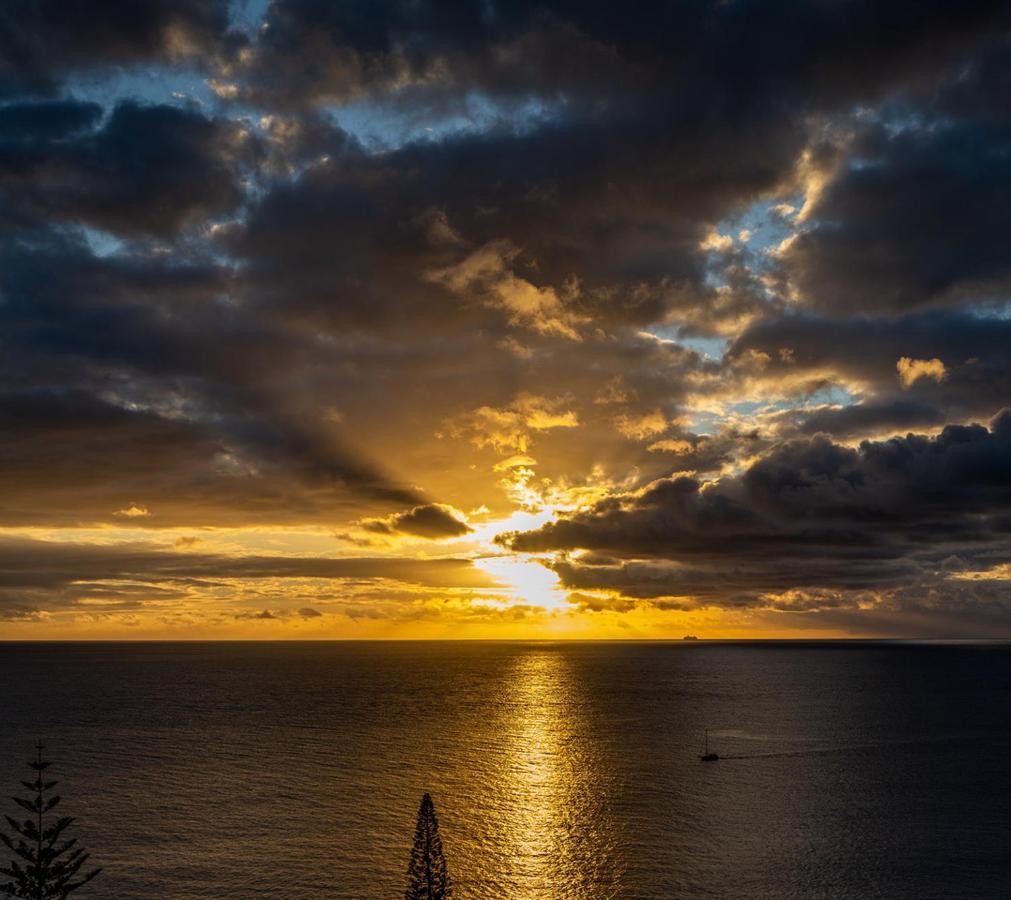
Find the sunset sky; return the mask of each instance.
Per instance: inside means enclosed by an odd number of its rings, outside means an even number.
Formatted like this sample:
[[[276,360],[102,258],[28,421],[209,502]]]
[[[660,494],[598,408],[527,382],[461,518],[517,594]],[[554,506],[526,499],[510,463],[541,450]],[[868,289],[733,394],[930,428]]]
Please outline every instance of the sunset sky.
[[[1011,19],[1006,2],[756,2],[604,3],[146,0],[81,4],[43,0],[0,10],[0,638],[318,638],[1011,637],[1011,64]]]

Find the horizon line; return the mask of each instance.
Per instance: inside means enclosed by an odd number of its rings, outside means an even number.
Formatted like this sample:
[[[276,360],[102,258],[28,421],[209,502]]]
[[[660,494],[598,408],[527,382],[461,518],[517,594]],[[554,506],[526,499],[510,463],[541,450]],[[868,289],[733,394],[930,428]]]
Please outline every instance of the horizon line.
[[[580,644],[666,644],[685,645],[704,644],[861,643],[968,644],[1011,644],[1011,637],[943,637],[906,636],[902,637],[828,637],[684,638],[570,638],[556,637],[534,638],[64,638],[26,639],[0,638],[0,645],[21,644],[313,644],[336,643],[359,644],[369,643],[408,644],[435,643],[458,644],[478,643],[485,644],[551,643]]]

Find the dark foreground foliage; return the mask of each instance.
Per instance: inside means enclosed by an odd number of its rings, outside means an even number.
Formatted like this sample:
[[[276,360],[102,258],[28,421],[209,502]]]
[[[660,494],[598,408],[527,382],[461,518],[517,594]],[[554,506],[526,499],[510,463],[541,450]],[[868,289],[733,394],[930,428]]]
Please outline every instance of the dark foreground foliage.
[[[408,885],[405,895],[406,900],[447,900],[452,897],[452,886],[440,837],[438,821],[430,794],[424,793],[418,815],[415,837],[408,870]]]
[[[0,875],[10,880],[0,884],[0,894],[30,900],[62,900],[97,876],[100,868],[80,874],[90,855],[77,845],[77,838],[65,838],[65,831],[75,820],[71,817],[49,817],[62,798],[50,794],[58,782],[45,780],[44,774],[52,764],[42,758],[43,745],[38,744],[36,759],[27,763],[34,772],[34,781],[21,781],[25,789],[35,795],[30,798],[11,798],[30,816],[20,821],[10,816],[4,816],[13,834],[0,833],[0,840],[15,856],[7,866],[0,866]]]

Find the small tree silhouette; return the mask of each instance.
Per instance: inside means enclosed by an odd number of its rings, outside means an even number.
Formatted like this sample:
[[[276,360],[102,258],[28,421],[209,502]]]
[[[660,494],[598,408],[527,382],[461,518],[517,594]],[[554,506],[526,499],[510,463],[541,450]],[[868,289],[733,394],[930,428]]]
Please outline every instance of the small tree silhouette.
[[[97,876],[101,870],[95,869],[83,875],[78,874],[90,856],[83,848],[76,847],[76,838],[63,839],[64,832],[75,820],[71,817],[61,817],[47,823],[45,816],[60,803],[60,796],[47,796],[58,783],[44,780],[44,774],[51,764],[42,758],[43,744],[37,745],[37,758],[27,764],[35,773],[35,781],[21,781],[26,790],[34,792],[33,799],[11,798],[33,817],[19,822],[11,816],[4,816],[14,835],[9,836],[0,831],[0,841],[17,857],[6,866],[0,866],[0,874],[12,880],[0,886],[0,894],[32,900],[62,900]]]
[[[408,871],[408,885],[404,900],[449,900],[452,896],[452,886],[439,832],[438,821],[430,794],[425,793],[421,801]]]

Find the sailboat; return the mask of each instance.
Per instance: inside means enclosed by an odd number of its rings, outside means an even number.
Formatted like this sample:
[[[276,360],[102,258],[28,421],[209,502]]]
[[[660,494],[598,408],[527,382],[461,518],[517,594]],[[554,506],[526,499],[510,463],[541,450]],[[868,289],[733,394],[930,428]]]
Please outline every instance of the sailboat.
[[[718,754],[709,750],[709,740],[708,738],[709,732],[707,728],[705,731],[704,752],[700,756],[700,760],[704,762],[716,761],[720,758]]]

